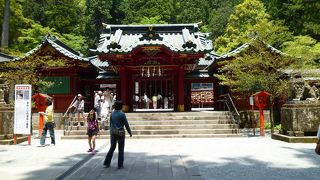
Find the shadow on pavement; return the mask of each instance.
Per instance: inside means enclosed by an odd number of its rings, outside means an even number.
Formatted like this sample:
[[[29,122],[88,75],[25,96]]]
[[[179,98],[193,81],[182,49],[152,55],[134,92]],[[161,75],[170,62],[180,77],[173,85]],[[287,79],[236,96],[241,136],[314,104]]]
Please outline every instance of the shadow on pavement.
[[[201,161],[187,155],[154,155],[143,152],[125,152],[125,156],[124,169],[117,169],[117,153],[114,154],[110,168],[104,168],[103,163],[106,152],[101,151],[95,155],[77,154],[66,158],[63,163],[52,164],[50,168],[32,172],[29,175],[26,179],[54,179],[70,168],[70,161],[78,157],[82,158],[82,163],[65,177],[61,179],[83,179],[126,180],[130,179],[139,180],[179,180],[212,179],[245,179],[285,179],[306,179],[310,180],[315,179],[319,179],[320,169],[320,157],[314,153],[313,149],[307,149],[299,150],[283,146],[282,148],[292,151],[292,158],[296,159],[295,163],[291,163],[291,159],[285,159],[281,164],[273,163],[272,159],[267,159],[261,160],[261,156],[257,157],[253,155],[251,156],[240,156],[236,158],[226,157],[211,159],[209,158],[205,161]],[[303,160],[299,165],[299,159]],[[275,158],[282,158],[280,157],[272,157]]]

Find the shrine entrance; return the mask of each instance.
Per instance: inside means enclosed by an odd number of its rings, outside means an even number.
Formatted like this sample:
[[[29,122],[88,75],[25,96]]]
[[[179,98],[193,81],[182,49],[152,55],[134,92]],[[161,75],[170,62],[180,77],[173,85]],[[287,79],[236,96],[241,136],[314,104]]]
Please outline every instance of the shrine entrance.
[[[106,62],[106,71],[113,72],[119,76],[120,96],[116,96],[123,101],[123,106],[122,110],[125,112],[150,109],[150,111],[170,110],[181,112],[185,111],[185,106],[191,111],[191,95],[189,85],[185,84],[186,79],[185,77],[186,73],[197,72],[206,68],[208,63],[206,59],[200,59],[205,57],[205,54],[212,50],[212,44],[205,34],[198,31],[198,24],[185,24],[165,25],[153,24],[151,25],[107,25],[102,37],[100,44],[96,51],[99,55],[98,56],[99,61]]]
[[[147,110],[156,111],[173,111],[174,107],[174,93],[173,88],[174,90],[173,82],[173,78],[167,77],[156,77],[148,78],[136,77],[134,83],[134,90],[133,95],[134,93],[133,102],[133,110],[136,111],[149,111]]]

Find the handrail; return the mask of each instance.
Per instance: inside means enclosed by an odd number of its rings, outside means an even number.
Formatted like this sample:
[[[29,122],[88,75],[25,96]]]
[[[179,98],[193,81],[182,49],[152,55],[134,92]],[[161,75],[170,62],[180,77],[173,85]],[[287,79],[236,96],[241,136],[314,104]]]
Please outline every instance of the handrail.
[[[225,94],[220,95],[220,97],[223,98],[223,101],[227,107],[229,112],[230,112],[235,122],[239,125],[240,121],[240,115],[231,97],[229,93]]]
[[[66,121],[66,116],[68,113],[71,107],[71,106],[74,102],[77,96],[75,96],[68,107],[66,111],[62,117],[64,120],[64,135],[66,135],[66,131],[69,130],[70,119],[69,114]],[[71,127],[72,129],[72,124]]]

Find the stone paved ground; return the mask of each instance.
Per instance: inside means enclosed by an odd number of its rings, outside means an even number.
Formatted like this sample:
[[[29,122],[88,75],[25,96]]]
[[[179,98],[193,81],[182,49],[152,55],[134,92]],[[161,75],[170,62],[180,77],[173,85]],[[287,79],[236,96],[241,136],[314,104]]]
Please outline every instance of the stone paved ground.
[[[25,143],[14,146],[0,146],[0,179],[54,179],[58,177],[63,177],[63,179],[108,179],[112,180],[125,179],[143,179],[147,180],[152,179],[164,180],[171,179],[181,180],[190,179],[204,179],[208,180],[215,179],[291,179],[320,179],[320,157],[314,153],[315,144],[294,144],[273,140],[268,136],[263,138],[259,137],[223,138],[176,139],[133,139],[127,138],[126,140],[124,169],[119,170],[116,168],[117,158],[117,153],[115,153],[111,167],[107,169],[103,168],[102,162],[109,146],[108,140],[97,140],[100,151],[95,155],[88,154],[86,151],[88,148],[86,140],[58,140],[56,146],[37,147],[39,140],[35,139],[30,147]],[[47,143],[50,143],[50,139],[47,139]],[[73,167],[73,171],[68,170]]]

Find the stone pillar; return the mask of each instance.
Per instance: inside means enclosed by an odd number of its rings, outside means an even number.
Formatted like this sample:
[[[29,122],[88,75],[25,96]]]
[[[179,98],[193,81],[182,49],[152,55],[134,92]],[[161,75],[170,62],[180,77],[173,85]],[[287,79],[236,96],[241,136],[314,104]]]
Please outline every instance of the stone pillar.
[[[14,108],[10,106],[6,105],[0,105],[0,140],[7,139],[11,139],[13,134],[14,122]]]
[[[0,105],[5,105],[6,103],[4,97],[5,94],[8,90],[8,86],[5,84],[0,84]]]

